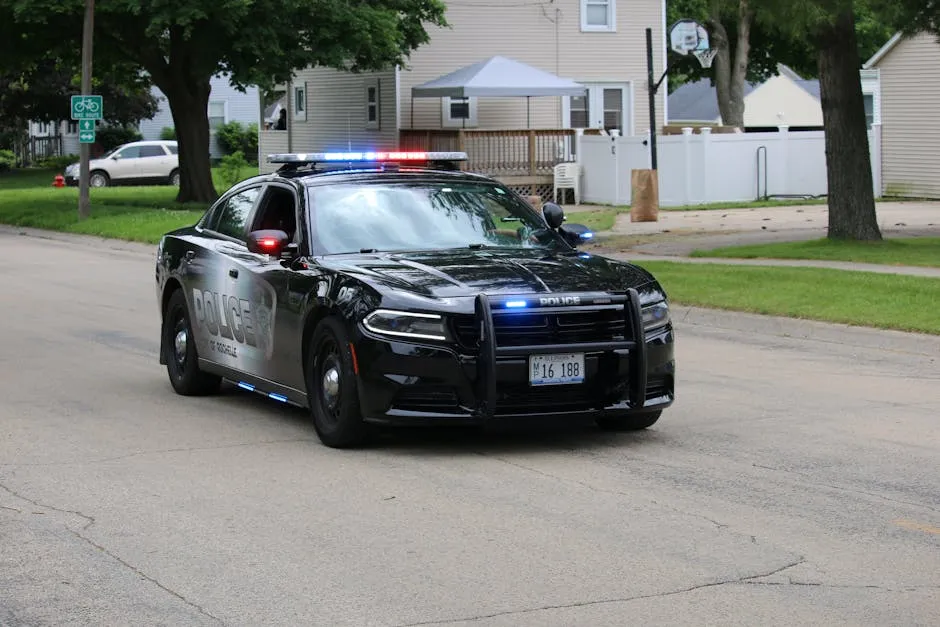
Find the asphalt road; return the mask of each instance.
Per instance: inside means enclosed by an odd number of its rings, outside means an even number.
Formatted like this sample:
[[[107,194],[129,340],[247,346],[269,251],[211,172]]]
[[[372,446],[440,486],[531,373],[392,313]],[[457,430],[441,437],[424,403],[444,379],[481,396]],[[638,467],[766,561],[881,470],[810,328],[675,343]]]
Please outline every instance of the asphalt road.
[[[210,400],[176,397],[156,359],[158,328],[151,250],[16,236],[5,230],[0,241],[0,625],[561,625],[689,624],[756,625],[937,625],[940,619],[940,343],[884,340],[882,349],[865,349],[831,330],[810,341],[770,332],[751,320],[748,331],[679,322],[680,399],[654,428],[642,434],[604,435],[588,425],[529,427],[502,433],[398,431],[367,451],[334,451],[320,445],[304,413],[234,389]]]

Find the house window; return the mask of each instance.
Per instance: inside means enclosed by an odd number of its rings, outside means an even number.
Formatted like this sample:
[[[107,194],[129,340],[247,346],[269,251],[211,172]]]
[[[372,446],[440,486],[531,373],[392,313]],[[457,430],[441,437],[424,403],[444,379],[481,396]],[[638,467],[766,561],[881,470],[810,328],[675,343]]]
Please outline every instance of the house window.
[[[75,121],[69,121],[67,125],[67,129],[66,134],[70,135],[74,135],[78,134],[78,123]]]
[[[365,90],[366,110],[366,129],[380,129],[380,102],[379,79],[373,79],[366,82]]]
[[[307,103],[307,99],[306,82],[294,85],[293,90],[293,98],[294,120],[307,120],[307,112],[306,107]]]
[[[581,31],[606,32],[612,32],[616,30],[615,16],[616,10],[615,0],[581,0]]]
[[[874,98],[873,94],[863,94],[866,125],[868,129],[871,129],[874,121]]]
[[[442,99],[442,118],[444,127],[471,128],[477,126],[477,99],[472,97],[470,98],[445,98]]]
[[[569,128],[590,128],[590,123],[589,115],[590,109],[590,104],[589,91],[585,91],[584,95],[578,96],[570,96],[570,103]]]
[[[210,101],[208,109],[208,116],[209,126],[211,130],[215,130],[226,122],[226,101]]]

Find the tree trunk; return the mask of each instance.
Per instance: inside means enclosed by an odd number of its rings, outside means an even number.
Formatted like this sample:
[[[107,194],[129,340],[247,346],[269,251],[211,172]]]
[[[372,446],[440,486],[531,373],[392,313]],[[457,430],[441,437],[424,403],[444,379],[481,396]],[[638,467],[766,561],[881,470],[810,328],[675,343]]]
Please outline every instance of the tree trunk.
[[[748,69],[750,46],[749,38],[753,13],[747,0],[739,0],[737,26],[737,35],[733,57],[729,39],[720,16],[721,2],[713,2],[711,16],[708,21],[711,32],[710,46],[718,50],[713,66],[719,111],[723,125],[744,128],[744,86]]]
[[[821,102],[825,135],[825,148],[827,164],[829,226],[828,235],[829,239],[844,239],[874,241],[883,239],[876,218],[870,154],[859,69],[861,64],[858,56],[853,8],[850,2],[833,22],[822,28],[818,36],[819,56],[818,62]]]
[[[165,94],[173,116],[179,151],[180,183],[177,202],[183,203],[187,202],[210,203],[217,199],[218,195],[212,180],[209,152],[210,138],[208,116],[208,104],[210,92],[210,84],[208,80],[184,80],[180,77],[173,77],[170,83],[158,86]]]

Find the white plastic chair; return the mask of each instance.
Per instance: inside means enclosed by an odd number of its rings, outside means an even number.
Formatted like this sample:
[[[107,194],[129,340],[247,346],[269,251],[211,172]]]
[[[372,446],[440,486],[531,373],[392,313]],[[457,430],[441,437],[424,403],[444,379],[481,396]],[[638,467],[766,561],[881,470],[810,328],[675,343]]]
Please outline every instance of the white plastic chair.
[[[559,163],[554,168],[553,197],[557,205],[558,193],[558,189],[573,189],[574,193],[575,204],[580,204],[580,187],[581,169],[579,163]]]

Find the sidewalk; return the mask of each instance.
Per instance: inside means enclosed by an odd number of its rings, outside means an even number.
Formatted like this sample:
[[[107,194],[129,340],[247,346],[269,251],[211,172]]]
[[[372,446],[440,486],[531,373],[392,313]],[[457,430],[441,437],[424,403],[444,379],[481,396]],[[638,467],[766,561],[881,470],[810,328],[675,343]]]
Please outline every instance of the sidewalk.
[[[828,223],[828,209],[826,205],[803,205],[753,208],[717,209],[689,211],[660,210],[657,222],[631,222],[629,212],[619,215],[613,228],[605,234],[613,236],[662,236],[662,240],[633,245],[621,250],[607,250],[601,239],[593,250],[606,256],[626,261],[668,261],[688,263],[790,267],[812,267],[936,278],[940,278],[940,267],[926,267],[815,260],[709,258],[693,258],[688,256],[695,250],[706,250],[729,246],[810,240],[826,237]],[[879,225],[885,237],[940,237],[940,202],[899,201],[878,203],[876,208]]]

